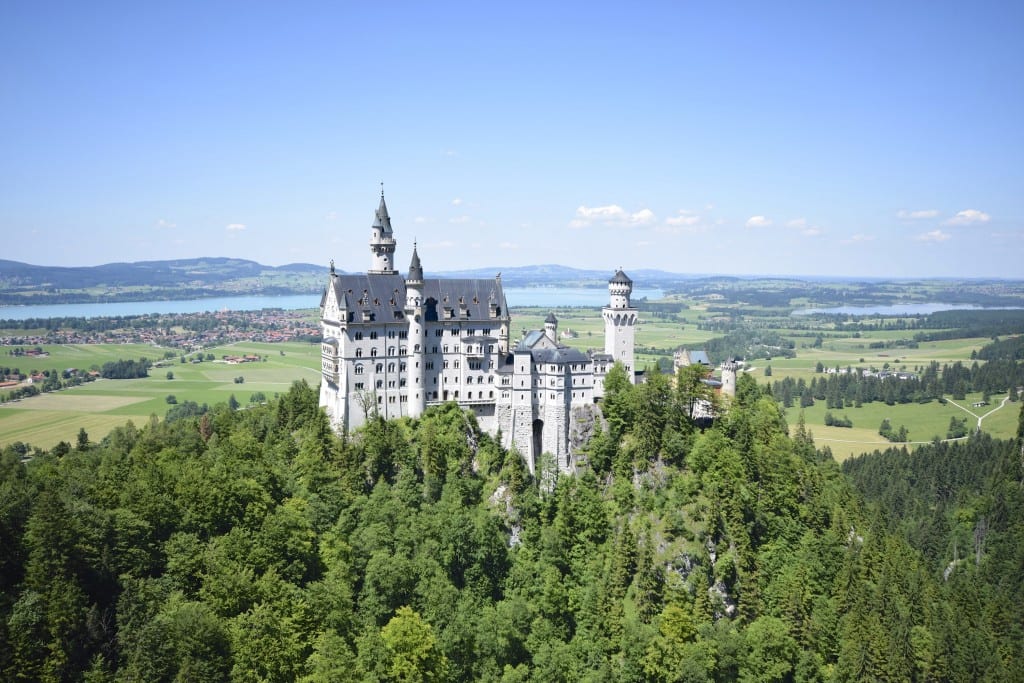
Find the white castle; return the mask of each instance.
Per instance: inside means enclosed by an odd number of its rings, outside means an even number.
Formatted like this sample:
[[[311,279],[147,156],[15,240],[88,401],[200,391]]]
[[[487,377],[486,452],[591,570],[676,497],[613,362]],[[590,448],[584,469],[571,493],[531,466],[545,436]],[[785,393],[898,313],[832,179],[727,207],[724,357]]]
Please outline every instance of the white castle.
[[[631,382],[635,381],[634,344],[637,310],[630,305],[632,282],[620,268],[609,281],[610,304],[602,309],[605,326],[605,353],[585,353],[559,343],[555,315],[548,314],[543,330],[534,330],[510,345],[511,320],[499,273],[494,279],[425,279],[415,244],[407,277],[403,278],[393,266],[396,243],[383,194],[370,232],[371,268],[364,274],[339,274],[331,263],[329,281],[321,301],[322,367],[320,402],[336,431],[352,430],[378,415],[385,418],[420,417],[428,406],[453,401],[474,413],[481,428],[494,436],[500,433],[503,447],[517,449],[533,473],[542,452],[551,454],[562,472],[575,469],[574,451],[595,415],[594,402],[603,396],[604,378],[616,360],[624,365]]]

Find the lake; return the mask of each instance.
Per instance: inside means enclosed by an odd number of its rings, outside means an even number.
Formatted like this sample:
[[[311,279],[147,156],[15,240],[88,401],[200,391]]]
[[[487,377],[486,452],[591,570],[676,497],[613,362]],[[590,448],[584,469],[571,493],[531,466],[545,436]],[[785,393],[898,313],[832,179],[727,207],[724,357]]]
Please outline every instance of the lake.
[[[834,314],[859,315],[880,315],[897,316],[926,315],[945,310],[983,310],[987,308],[977,305],[965,304],[927,303],[905,303],[901,304],[856,306],[845,306],[818,308],[810,308],[793,311],[791,315]],[[994,309],[1009,309],[1018,307],[994,307]]]
[[[0,319],[23,320],[31,318],[78,317],[106,317],[153,314],[185,314],[228,310],[243,311],[276,308],[287,310],[316,308],[319,304],[319,294],[275,296],[232,296],[182,300],[165,300],[130,302],[0,306]],[[608,304],[609,296],[606,288],[558,287],[504,287],[506,298],[511,307],[537,306],[544,307],[584,306],[599,307]],[[661,299],[664,295],[662,289],[638,289],[633,290],[633,298]]]

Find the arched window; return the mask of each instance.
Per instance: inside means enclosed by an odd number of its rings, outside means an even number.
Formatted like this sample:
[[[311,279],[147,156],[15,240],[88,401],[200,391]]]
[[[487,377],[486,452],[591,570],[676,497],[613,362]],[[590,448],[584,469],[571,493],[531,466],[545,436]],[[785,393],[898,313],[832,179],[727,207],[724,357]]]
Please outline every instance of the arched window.
[[[383,363],[377,363],[375,367],[375,372],[379,373],[383,371]]]
[[[371,347],[370,353],[371,357],[376,357],[377,355],[377,351],[376,347],[372,348]]]
[[[363,336],[362,332],[358,331],[356,333],[355,331],[354,339],[357,340],[362,340]]]
[[[357,348],[355,351],[355,356],[358,358],[362,357],[362,350],[361,348]]]
[[[362,364],[357,364],[354,369],[354,374],[358,375],[362,375],[364,370],[364,368]]]
[[[393,346],[389,346],[387,351],[388,355],[395,355],[395,347]]]
[[[388,366],[388,372],[394,372],[395,368],[395,364],[393,363],[389,363]]]

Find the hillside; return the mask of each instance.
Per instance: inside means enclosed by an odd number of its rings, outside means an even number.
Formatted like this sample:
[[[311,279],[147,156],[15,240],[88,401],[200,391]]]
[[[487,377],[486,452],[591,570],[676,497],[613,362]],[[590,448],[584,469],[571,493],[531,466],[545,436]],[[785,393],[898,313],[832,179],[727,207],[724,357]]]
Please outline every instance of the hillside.
[[[116,263],[85,267],[41,266],[12,261],[0,260],[0,304],[35,303],[79,303],[99,301],[125,301],[166,298],[173,299],[243,293],[276,294],[307,293],[319,291],[326,268],[310,264],[290,264],[278,267],[266,266],[249,260],[230,258],[199,258],[175,260]]]
[[[927,559],[865,506],[834,463],[817,453],[801,428],[791,440],[777,405],[746,375],[739,384],[736,401],[714,427],[702,433],[680,410],[701,387],[675,391],[660,374],[636,388],[618,371],[604,405],[609,426],[589,444],[590,470],[572,478],[530,477],[517,453],[504,451],[453,404],[432,409],[419,421],[373,422],[344,441],[329,431],[314,389],[300,383],[268,405],[238,412],[221,405],[206,415],[120,428],[98,445],[87,437],[22,463],[17,448],[5,448],[0,464],[0,679],[75,681],[610,680],[620,681],[1021,680],[1019,624],[1005,618],[987,594],[975,600],[942,579]],[[995,536],[980,560],[1000,553]],[[1006,519],[1007,528],[1021,528],[1021,519]]]

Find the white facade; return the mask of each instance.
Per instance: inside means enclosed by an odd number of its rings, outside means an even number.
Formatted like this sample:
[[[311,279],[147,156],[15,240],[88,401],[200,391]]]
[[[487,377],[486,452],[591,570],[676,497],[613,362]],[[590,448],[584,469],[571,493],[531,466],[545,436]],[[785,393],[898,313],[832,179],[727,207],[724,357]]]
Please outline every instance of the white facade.
[[[616,360],[624,364],[632,381],[634,374],[634,334],[638,311],[630,306],[631,280],[619,269],[609,283],[611,304],[603,310],[606,337],[605,353],[589,355],[558,343],[557,320],[550,314],[542,330],[534,330],[512,346],[509,340],[510,319],[500,277],[489,279],[425,279],[415,245],[408,276],[404,278],[392,268],[396,244],[383,196],[371,229],[372,268],[365,274],[338,274],[331,265],[329,282],[321,301],[322,369],[320,401],[337,431],[353,430],[375,415],[385,418],[419,417],[427,407],[451,401],[473,412],[482,429],[493,435],[501,431],[503,446],[517,449],[534,472],[541,453],[551,454],[561,471],[573,470],[572,434],[579,421],[593,420],[595,400],[603,396],[603,378]]]

